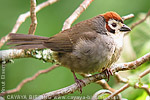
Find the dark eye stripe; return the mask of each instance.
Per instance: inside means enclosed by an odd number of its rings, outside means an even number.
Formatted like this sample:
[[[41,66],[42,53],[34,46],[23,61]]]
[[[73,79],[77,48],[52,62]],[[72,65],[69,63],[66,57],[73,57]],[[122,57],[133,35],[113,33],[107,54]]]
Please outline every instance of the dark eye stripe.
[[[110,32],[114,34],[115,34],[115,30],[111,29],[107,23],[106,25],[106,29]]]

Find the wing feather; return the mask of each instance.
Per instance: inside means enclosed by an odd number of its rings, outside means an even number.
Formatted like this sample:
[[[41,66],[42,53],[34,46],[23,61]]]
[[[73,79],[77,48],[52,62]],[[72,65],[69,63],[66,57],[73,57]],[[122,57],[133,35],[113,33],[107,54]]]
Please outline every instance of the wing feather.
[[[51,37],[46,41],[45,41],[43,45],[46,47],[51,49],[51,50],[63,53],[72,52],[74,49],[75,44],[79,41],[77,40],[80,40],[80,38],[84,39],[93,40],[95,39],[97,34],[93,34],[96,32],[92,32],[78,33],[72,33],[74,34],[70,33],[63,33],[65,32],[54,35],[56,36]]]

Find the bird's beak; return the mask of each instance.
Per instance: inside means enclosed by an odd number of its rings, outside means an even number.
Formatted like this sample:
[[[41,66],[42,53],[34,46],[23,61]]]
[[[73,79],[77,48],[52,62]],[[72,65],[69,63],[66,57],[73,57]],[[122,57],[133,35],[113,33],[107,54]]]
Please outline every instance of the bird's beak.
[[[124,32],[131,31],[131,30],[128,26],[124,24],[120,29],[120,31]]]

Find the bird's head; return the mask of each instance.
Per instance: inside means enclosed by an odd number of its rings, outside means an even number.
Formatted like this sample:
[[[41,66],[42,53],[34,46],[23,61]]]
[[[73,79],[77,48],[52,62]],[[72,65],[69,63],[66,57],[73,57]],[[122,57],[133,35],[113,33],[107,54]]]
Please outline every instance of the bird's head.
[[[125,33],[126,32],[131,31],[131,30],[128,26],[124,24],[122,18],[119,16],[121,15],[119,15],[115,12],[108,12],[101,15],[104,17],[104,18],[106,22],[106,26],[105,26],[108,31],[109,32],[115,34],[123,32]]]

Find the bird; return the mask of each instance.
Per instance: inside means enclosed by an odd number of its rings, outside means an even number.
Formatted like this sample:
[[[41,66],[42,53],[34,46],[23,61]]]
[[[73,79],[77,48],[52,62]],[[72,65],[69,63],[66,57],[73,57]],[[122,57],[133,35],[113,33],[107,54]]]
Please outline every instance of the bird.
[[[123,46],[123,42],[124,34],[132,30],[126,25],[125,25],[123,20],[120,16],[120,15],[115,12],[111,11],[110,11],[103,14],[100,14],[94,17],[80,22],[76,24],[70,28],[62,31],[55,35],[51,37],[46,37],[33,35],[23,34],[18,34],[10,33],[9,36],[9,40],[7,44],[10,45],[16,45],[11,48],[22,49],[42,49],[47,48],[53,51],[53,58],[63,66],[70,69],[74,76],[75,82],[79,85],[80,89],[81,93],[82,92],[81,81],[76,77],[75,73],[81,74],[89,74],[97,72],[101,73],[102,72],[110,68],[110,66],[116,62],[119,58],[120,57]]]

